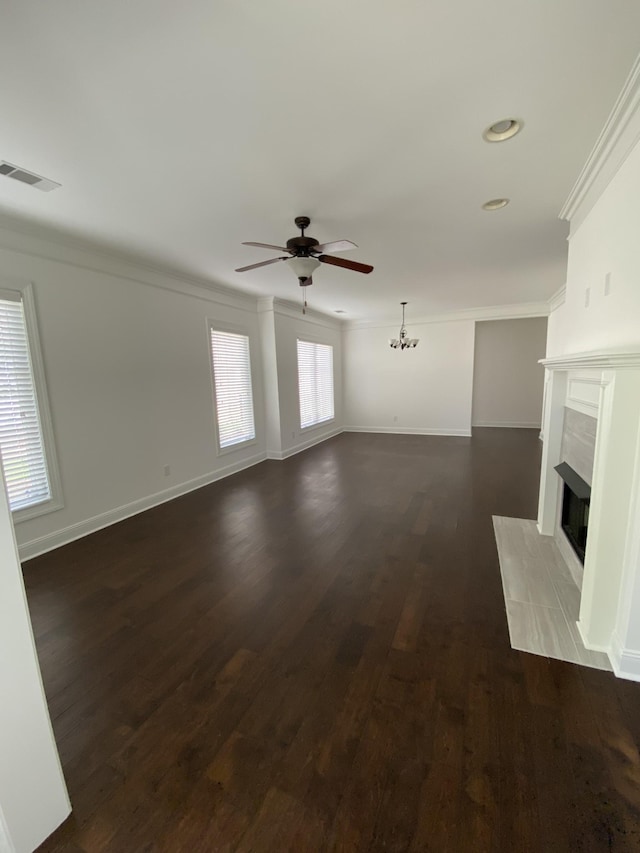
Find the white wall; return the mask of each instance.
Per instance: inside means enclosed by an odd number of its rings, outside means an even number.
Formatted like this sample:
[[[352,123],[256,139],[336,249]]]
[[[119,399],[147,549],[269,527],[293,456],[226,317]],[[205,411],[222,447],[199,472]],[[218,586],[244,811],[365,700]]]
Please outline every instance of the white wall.
[[[0,703],[0,849],[26,853],[36,848],[69,814],[70,807],[50,723],[35,650],[21,573],[6,495],[3,472],[0,465],[0,692],[2,696]]]
[[[32,543],[25,552],[41,550],[115,520],[114,513],[127,514],[262,458],[265,452],[261,354],[255,300],[229,305],[220,304],[203,289],[180,293],[126,277],[0,248],[0,275],[33,281],[41,343],[46,374],[65,505],[63,509],[16,525],[19,544]],[[207,319],[249,334],[254,381],[257,440],[253,446],[219,456],[216,448]],[[164,465],[171,466],[170,476],[164,476]]]
[[[477,322],[475,334],[475,344],[472,422],[474,426],[491,426],[539,428],[541,424],[544,380],[544,369],[537,361],[545,357],[547,326],[547,317],[533,318]]]
[[[474,321],[462,320],[453,322],[407,324],[409,334],[420,341],[415,349],[400,351],[390,349],[388,339],[397,337],[399,324],[381,327],[347,327],[344,332],[345,428],[380,432],[470,435],[474,340]]]
[[[638,249],[640,229],[640,143],[634,148],[610,183],[577,230],[572,229],[569,244],[568,273],[565,302],[549,315],[548,356],[636,344],[640,341],[640,253]],[[605,296],[605,284],[608,273],[610,277],[610,293]],[[589,305],[585,305],[587,288]]]

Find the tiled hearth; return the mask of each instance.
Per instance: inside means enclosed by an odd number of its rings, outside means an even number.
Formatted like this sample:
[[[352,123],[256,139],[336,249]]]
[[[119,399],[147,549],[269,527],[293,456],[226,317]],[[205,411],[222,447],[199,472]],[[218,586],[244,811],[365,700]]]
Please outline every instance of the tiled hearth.
[[[576,625],[579,616],[580,592],[552,537],[540,535],[535,521],[494,516],[493,520],[500,565],[510,639],[512,648],[573,663],[610,671],[611,665],[606,654],[585,648]]]

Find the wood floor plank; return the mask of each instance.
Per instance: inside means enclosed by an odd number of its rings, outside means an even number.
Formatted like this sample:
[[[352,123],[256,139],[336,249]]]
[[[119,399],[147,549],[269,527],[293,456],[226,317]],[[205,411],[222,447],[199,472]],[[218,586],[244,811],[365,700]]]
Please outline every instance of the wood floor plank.
[[[41,848],[42,853],[188,853],[372,851],[478,853],[625,853],[640,850],[640,685],[620,681],[610,673],[514,651],[510,646],[491,515],[532,518],[536,511],[540,445],[536,431],[483,429],[469,438],[344,434],[283,462],[268,461],[28,562],[24,574],[45,687],[74,812]]]

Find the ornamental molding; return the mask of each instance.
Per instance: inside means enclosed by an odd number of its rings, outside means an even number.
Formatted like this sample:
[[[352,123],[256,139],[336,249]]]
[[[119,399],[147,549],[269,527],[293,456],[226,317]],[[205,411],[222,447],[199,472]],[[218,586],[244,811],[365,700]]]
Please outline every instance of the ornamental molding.
[[[640,139],[640,55],[635,62],[618,98],[583,168],[559,214],[559,218],[570,221],[572,233],[579,227]]]

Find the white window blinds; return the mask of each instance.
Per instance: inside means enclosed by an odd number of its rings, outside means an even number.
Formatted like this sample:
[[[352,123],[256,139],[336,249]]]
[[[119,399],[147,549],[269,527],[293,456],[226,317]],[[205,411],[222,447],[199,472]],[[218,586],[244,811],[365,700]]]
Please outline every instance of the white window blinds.
[[[213,365],[216,409],[219,445],[221,449],[236,444],[254,439],[255,433],[250,360],[249,339],[245,335],[219,331],[211,329],[211,349]]]
[[[301,428],[307,427],[333,419],[334,415],[333,359],[333,346],[298,340],[297,342],[300,419]]]
[[[17,293],[15,298],[0,294],[0,444],[11,511],[24,509],[51,500],[51,491],[30,357],[23,305]]]

